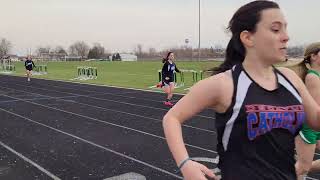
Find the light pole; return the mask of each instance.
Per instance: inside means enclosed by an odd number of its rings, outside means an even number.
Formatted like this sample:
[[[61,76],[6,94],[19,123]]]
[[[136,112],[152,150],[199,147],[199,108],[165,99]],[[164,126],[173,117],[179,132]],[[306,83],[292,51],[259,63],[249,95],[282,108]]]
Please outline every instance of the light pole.
[[[187,38],[185,39],[186,47],[187,48],[188,47],[189,39]]]
[[[189,39],[187,37],[185,40],[186,46],[186,51],[188,55],[188,47]],[[191,62],[192,60],[192,47],[191,49]]]

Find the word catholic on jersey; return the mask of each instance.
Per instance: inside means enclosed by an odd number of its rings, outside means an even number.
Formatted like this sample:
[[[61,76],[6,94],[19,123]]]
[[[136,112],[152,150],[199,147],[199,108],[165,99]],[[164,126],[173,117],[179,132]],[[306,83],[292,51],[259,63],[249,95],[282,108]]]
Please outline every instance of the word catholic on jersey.
[[[280,128],[288,130],[293,134],[295,134],[297,130],[301,126],[304,121],[304,117],[305,115],[304,110],[302,105],[296,105],[283,107],[279,106],[262,105],[258,104],[248,105],[245,106],[247,114],[247,123],[248,137],[250,140],[254,140],[257,137],[271,131],[271,130],[276,128]]]

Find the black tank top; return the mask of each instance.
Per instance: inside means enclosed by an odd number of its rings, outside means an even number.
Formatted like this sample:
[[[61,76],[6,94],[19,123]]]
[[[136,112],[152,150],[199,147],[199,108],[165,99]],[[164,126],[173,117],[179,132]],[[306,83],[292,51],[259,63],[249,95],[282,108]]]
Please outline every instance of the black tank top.
[[[232,68],[232,73],[234,86],[234,90],[231,105],[225,113],[216,113],[216,124],[218,135],[218,143],[217,147],[219,156],[219,162],[218,166],[222,174],[222,180],[296,180],[294,152],[295,146],[294,139],[300,130],[305,118],[303,107],[301,103],[301,98],[297,90],[281,72],[274,68],[277,79],[277,89],[270,91],[265,89],[258,85],[246,72],[240,64]]]

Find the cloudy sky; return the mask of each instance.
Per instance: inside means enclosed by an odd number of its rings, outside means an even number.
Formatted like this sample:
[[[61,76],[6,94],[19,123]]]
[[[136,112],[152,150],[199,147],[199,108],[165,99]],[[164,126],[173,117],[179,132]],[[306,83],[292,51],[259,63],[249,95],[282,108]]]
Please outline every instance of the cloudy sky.
[[[190,41],[188,45],[197,48],[198,44],[198,6],[199,0],[0,0],[1,7],[0,14],[0,38],[5,38],[13,43],[12,53],[24,55],[30,47],[33,51],[40,46],[49,46],[53,47],[60,45],[66,48],[75,41],[82,40],[91,45],[96,42],[101,43],[109,52],[122,51],[132,52],[137,44],[142,44],[144,51],[153,46],[157,50],[184,45],[186,37]],[[291,40],[289,45],[302,45],[315,41],[320,41],[320,21],[319,16],[320,0],[277,0],[286,17],[289,24],[288,29]],[[229,37],[225,30],[226,25],[237,8],[250,0],[201,0],[201,47],[209,47],[218,45],[225,46]]]

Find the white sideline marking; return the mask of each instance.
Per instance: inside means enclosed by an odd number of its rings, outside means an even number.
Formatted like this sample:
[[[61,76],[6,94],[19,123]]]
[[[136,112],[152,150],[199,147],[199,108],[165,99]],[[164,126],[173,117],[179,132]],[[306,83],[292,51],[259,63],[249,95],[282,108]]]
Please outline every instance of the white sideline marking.
[[[109,99],[100,98],[94,97],[87,95],[81,95],[73,93],[66,92],[64,91],[60,91],[43,88],[31,87],[32,88],[43,90],[48,90],[61,93],[77,95],[84,97],[106,101],[116,102],[129,105],[140,107],[142,107],[154,109],[165,111],[168,111],[168,109],[153,107],[140,105],[138,104],[129,103],[121,101],[117,101]],[[99,96],[105,94],[111,94],[117,96],[131,98],[135,98],[137,97],[126,96],[109,93],[104,93],[100,94],[97,94],[97,96]],[[210,119],[215,119],[215,117],[211,117],[198,114],[194,116]],[[69,88],[61,86],[52,86],[55,87],[66,89],[71,89],[73,88]],[[147,101],[158,102],[163,102],[161,101],[155,101],[149,100]],[[29,87],[29,86],[22,85],[18,85],[18,86]],[[90,92],[97,92],[95,91],[87,91]],[[87,84],[85,85],[89,85],[91,84]],[[8,88],[11,89],[13,88]],[[177,94],[179,93],[174,93]],[[107,85],[106,87],[108,87]],[[128,89],[130,89],[129,87]],[[153,92],[152,90],[151,92]],[[95,94],[94,96],[96,96]],[[145,98],[144,100],[146,100]]]
[[[71,96],[57,97],[53,97],[47,96],[47,98],[39,98],[23,99],[24,100],[31,101],[46,100],[55,100],[55,99],[57,100],[66,98],[81,97],[79,96]],[[8,103],[22,101],[20,100],[6,100],[4,101],[0,101],[0,104],[4,103]],[[76,101],[70,100],[63,100],[65,101],[74,102]],[[22,90],[17,90],[20,91]],[[25,90],[24,92],[26,92]],[[15,97],[17,97],[16,95]]]
[[[61,99],[61,101],[64,101],[79,104],[87,106],[96,108],[105,110],[106,111],[118,112],[119,113],[130,115],[138,117],[141,117],[147,119],[151,119],[155,121],[159,121],[162,122],[162,120],[150,117],[148,117],[140,115],[127,112],[106,108],[101,107],[79,102],[71,100],[67,100]],[[197,127],[196,127],[189,125],[183,124],[182,126],[207,132],[212,133],[217,133],[214,131],[210,130]],[[28,99],[20,99],[16,100],[10,100],[10,102],[13,101],[13,102],[18,101],[26,101],[30,102],[30,100]],[[72,97],[88,97],[84,95],[79,95],[77,96],[69,96]],[[18,97],[12,97],[7,95],[3,95],[3,96],[7,96],[11,98],[15,99]],[[29,92],[21,90],[14,90],[17,91],[25,92],[29,93]],[[11,89],[13,88],[2,87],[2,88]],[[52,96],[43,95],[42,96],[50,97]],[[36,93],[31,93],[34,94],[38,94]],[[67,96],[66,96],[64,97],[69,97]],[[49,104],[48,104],[46,105],[51,105]],[[0,104],[2,103],[1,101]]]
[[[93,121],[99,122],[105,124],[112,125],[110,126],[115,126],[121,128],[130,130],[136,132],[154,137],[165,140],[165,138],[161,136],[160,136],[150,133],[136,129],[125,126],[120,125],[106,121],[101,120],[96,118],[94,118],[76,113],[67,111],[62,109],[57,108],[48,106],[33,102],[20,99],[20,100],[28,103],[33,104],[40,106],[45,107],[49,109],[52,109],[69,114],[71,114],[80,117],[92,120]],[[214,151],[204,148],[186,143],[184,144],[187,146],[189,146],[198,149],[203,150],[209,152],[216,153],[218,152]],[[9,97],[13,99],[18,99],[20,98],[10,97],[12,96],[3,95]]]
[[[114,102],[122,104],[124,104],[132,106],[147,108],[152,109],[160,110],[164,111],[168,111],[168,109],[154,107],[131,103],[120,101],[108,99],[102,98],[92,97],[88,95],[81,95],[74,93],[67,92],[55,90],[47,89],[47,88],[29,87],[30,88],[38,89],[43,90],[49,90],[55,92],[67,94],[76,95],[83,97],[87,97],[92,99],[96,99],[98,100]],[[215,119],[215,117],[211,117],[198,114],[194,116],[197,117],[212,119]],[[18,86],[28,87],[29,86],[19,85],[15,85]],[[1,87],[4,88],[11,89],[13,88]],[[122,95],[117,95],[120,96]],[[16,91],[18,91],[17,89]]]
[[[39,165],[31,160],[24,156],[20,153],[11,148],[2,142],[0,140],[0,145],[2,146],[22,159],[27,162],[31,164],[38,169],[50,177],[55,180],[62,180],[56,176]]]
[[[149,92],[153,92],[154,94],[154,91],[145,89],[133,88],[117,86],[107,85],[103,84],[87,83],[74,81],[68,80],[56,80],[40,78],[35,78],[33,79],[37,79],[45,81],[51,81],[55,82],[55,81],[59,82],[70,83],[77,85],[90,85],[100,87],[109,87],[121,89],[127,89],[140,91]],[[14,77],[23,78],[23,76],[20,76],[18,75],[13,74],[9,76]],[[180,93],[174,93],[180,95],[184,95],[186,94]]]
[[[65,135],[69,136],[86,143],[102,149],[120,156],[131,160],[144,165],[151,168],[167,174],[177,178],[182,179],[182,177],[160,168],[152,165],[148,163],[134,158],[129,156],[113,150],[103,146],[90,141],[77,136],[63,131],[52,127],[47,125],[33,120],[15,113],[4,109],[0,108],[0,110],[16,116],[21,118],[39,125],[43,126],[47,128],[61,133]],[[61,180],[59,179],[58,179],[56,180]]]
[[[132,172],[128,173],[126,173],[121,175],[108,178],[102,179],[105,180],[146,180],[146,177],[140,174]]]

